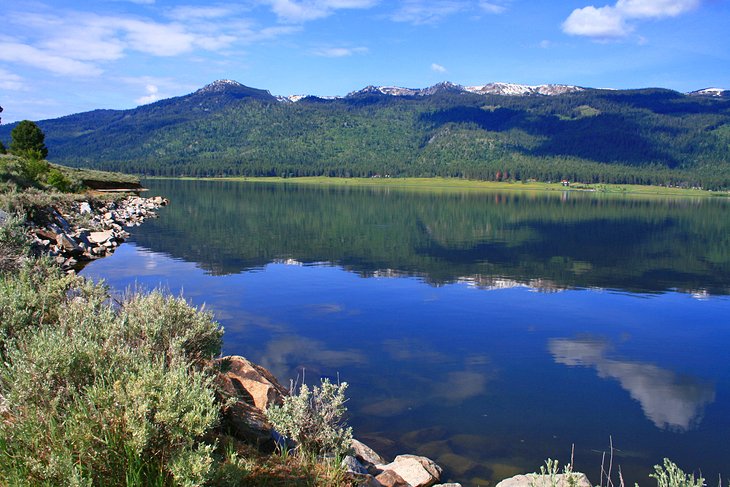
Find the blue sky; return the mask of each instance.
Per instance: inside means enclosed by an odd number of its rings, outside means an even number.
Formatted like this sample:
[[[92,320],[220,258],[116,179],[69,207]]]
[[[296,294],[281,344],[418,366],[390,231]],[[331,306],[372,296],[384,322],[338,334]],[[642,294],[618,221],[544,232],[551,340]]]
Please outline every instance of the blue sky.
[[[500,81],[528,84],[559,83],[593,87],[628,88],[659,86],[684,92],[707,87],[730,88],[730,2],[723,0],[585,0],[552,2],[531,0],[247,0],[213,2],[190,0],[4,0],[0,34],[0,104],[4,123],[25,119],[38,120],[100,108],[130,108],[159,99],[189,93],[217,79],[233,79],[249,86],[271,90],[274,95],[343,95],[371,84],[421,88],[446,80],[470,86]]]

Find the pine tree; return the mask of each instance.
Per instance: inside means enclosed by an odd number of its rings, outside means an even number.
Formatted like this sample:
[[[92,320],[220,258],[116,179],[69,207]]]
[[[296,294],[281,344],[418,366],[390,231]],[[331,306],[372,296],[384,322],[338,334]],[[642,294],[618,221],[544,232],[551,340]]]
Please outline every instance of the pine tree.
[[[44,142],[45,136],[41,130],[34,122],[27,120],[23,120],[11,131],[11,139],[10,149],[11,153],[20,156],[27,156],[32,155],[33,157],[40,155],[43,160],[48,156],[48,150]]]

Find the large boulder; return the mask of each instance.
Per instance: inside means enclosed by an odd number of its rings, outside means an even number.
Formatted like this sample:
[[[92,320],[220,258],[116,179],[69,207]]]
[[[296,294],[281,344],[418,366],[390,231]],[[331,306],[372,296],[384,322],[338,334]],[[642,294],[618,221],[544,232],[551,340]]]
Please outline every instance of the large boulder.
[[[255,446],[260,450],[266,452],[274,452],[277,443],[272,435],[272,427],[268,421],[264,413],[255,407],[240,401],[229,403],[224,405],[222,409],[222,422],[225,432],[238,439]]]
[[[590,482],[584,473],[575,472],[571,474],[557,474],[552,477],[549,475],[542,475],[534,473],[523,475],[519,475],[503,480],[496,485],[496,487],[588,487],[592,487]],[[574,480],[569,480],[568,475],[572,475]]]
[[[375,477],[376,485],[379,485],[383,487],[413,487],[406,480],[402,478],[399,474],[392,470],[386,470],[381,473]]]
[[[266,409],[272,405],[283,403],[283,397],[287,395],[287,391],[268,370],[239,356],[222,357],[216,361],[221,370],[217,380],[217,389],[218,399],[222,406],[222,427],[228,433],[237,438],[255,446],[264,451],[273,451],[276,445],[272,426],[267,419],[265,413]]]
[[[364,464],[370,464],[374,465],[381,464],[385,464],[386,460],[371,448],[367,445],[353,438],[351,443],[351,447],[354,453],[354,455],[360,462],[364,462]]]
[[[429,487],[437,483],[441,477],[442,469],[432,461],[425,457],[413,455],[398,455],[393,462],[383,465],[377,465],[377,468],[384,471],[393,471],[407,483],[412,487]],[[379,479],[379,475],[376,479]]]
[[[229,356],[217,360],[218,364],[222,370],[218,380],[221,391],[228,397],[248,403],[263,412],[270,406],[275,404],[279,405],[283,403],[283,398],[289,393],[269,371],[262,367],[253,363],[241,356]]]

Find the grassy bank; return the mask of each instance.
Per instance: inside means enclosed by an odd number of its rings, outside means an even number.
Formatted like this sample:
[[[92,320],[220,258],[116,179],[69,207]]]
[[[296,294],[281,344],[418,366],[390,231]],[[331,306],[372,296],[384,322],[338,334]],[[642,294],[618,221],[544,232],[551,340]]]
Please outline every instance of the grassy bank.
[[[415,191],[445,192],[456,191],[460,192],[503,191],[520,191],[531,192],[535,191],[552,192],[589,192],[599,194],[700,197],[721,196],[730,197],[730,191],[716,192],[697,189],[689,189],[658,186],[572,183],[569,187],[559,183],[508,181],[504,182],[482,181],[448,178],[343,178],[323,177],[299,177],[295,178],[265,177],[198,178],[181,178],[179,179],[220,180],[296,184],[320,186],[348,186],[390,188]]]

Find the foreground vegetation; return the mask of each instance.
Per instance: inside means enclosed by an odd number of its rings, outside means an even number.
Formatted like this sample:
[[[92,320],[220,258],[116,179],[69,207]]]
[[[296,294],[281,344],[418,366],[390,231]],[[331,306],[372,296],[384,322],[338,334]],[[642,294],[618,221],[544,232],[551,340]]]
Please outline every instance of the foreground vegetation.
[[[63,272],[48,259],[31,257],[21,219],[9,218],[0,228],[0,251],[2,266],[0,287],[0,485],[102,485],[107,486],[194,485],[346,485],[341,469],[334,464],[318,462],[307,447],[297,456],[266,456],[226,435],[221,428],[221,404],[216,401],[215,378],[219,371],[210,359],[220,354],[222,329],[207,311],[193,308],[183,299],[156,292],[130,292],[121,298],[112,299],[106,286]]]

